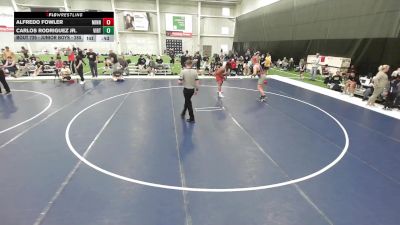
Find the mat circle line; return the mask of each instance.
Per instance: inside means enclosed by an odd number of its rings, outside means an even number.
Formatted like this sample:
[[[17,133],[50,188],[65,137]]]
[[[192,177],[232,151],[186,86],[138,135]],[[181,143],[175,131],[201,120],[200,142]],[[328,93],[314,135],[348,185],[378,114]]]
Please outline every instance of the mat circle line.
[[[28,90],[14,90],[14,89],[11,91],[16,92],[26,92],[38,94],[44,96],[48,99],[48,103],[46,107],[41,111],[37,114],[30,118],[24,121],[10,127],[6,129],[0,131],[0,134],[2,134],[6,132],[16,128],[20,126],[33,120],[41,115],[47,111],[51,106],[53,101],[51,97],[48,95],[41,92],[34,91]]]
[[[197,192],[224,193],[222,192],[244,192],[262,190],[280,187],[298,183],[315,177],[325,172],[334,166],[344,157],[348,150],[349,144],[349,139],[347,131],[343,125],[333,116],[319,107],[305,101],[284,95],[271,92],[265,92],[269,94],[286,98],[308,105],[322,112],[335,121],[336,123],[341,129],[345,138],[345,144],[339,156],[326,166],[315,172],[302,177],[278,183],[260,186],[236,188],[203,188],[187,187],[168,185],[161,184],[143,181],[123,176],[104,169],[94,164],[78,153],[72,144],[70,138],[70,130],[73,123],[80,115],[89,109],[99,104],[107,101],[116,98],[130,94],[145,92],[155,90],[174,88],[181,88],[181,86],[167,86],[165,87],[161,87],[151,88],[128,92],[110,97],[99,101],[88,106],[75,115],[68,124],[65,133],[65,138],[69,149],[77,158],[88,166],[97,171],[115,178],[129,182],[157,188],[182,191]],[[231,89],[245,90],[249,91],[258,92],[258,90],[228,86],[224,86],[224,88]],[[202,87],[211,87],[216,88],[216,86],[206,85],[202,85]]]

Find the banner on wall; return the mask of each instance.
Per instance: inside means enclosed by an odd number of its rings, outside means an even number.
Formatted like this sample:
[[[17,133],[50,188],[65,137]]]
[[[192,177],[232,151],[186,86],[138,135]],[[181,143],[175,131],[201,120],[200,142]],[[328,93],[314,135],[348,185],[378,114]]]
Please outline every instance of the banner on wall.
[[[0,32],[14,32],[14,17],[13,13],[14,11],[12,7],[8,7],[0,6]]]
[[[167,36],[178,37],[192,37],[192,17],[191,15],[173,14],[166,14],[166,34]]]
[[[124,30],[127,31],[149,31],[149,18],[147,13],[145,12],[133,12],[125,11],[124,13],[123,11],[124,19]]]

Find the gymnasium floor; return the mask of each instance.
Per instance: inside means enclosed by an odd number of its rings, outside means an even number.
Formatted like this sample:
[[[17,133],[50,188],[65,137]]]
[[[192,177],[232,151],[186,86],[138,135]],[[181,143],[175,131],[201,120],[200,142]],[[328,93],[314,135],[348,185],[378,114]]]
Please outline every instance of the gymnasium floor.
[[[5,225],[188,225],[276,225],[321,225],[325,224],[356,225],[394,225],[400,222],[400,124],[399,120],[326,96],[271,79],[266,90],[270,91],[267,103],[257,102],[256,80],[227,80],[222,101],[217,100],[214,80],[203,80],[199,95],[193,98],[197,123],[193,125],[183,122],[179,115],[183,105],[182,88],[178,87],[175,80],[145,80],[131,79],[121,83],[115,83],[108,80],[87,81],[85,85],[61,83],[56,81],[18,82],[9,83],[14,90],[12,95],[0,97],[0,224]]]

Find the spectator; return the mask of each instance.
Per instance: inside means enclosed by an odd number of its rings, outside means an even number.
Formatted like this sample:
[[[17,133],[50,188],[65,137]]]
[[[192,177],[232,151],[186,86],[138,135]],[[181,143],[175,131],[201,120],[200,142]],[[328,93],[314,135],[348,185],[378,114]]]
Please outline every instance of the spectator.
[[[319,53],[317,53],[315,58],[312,62],[311,78],[311,80],[315,81],[317,76],[317,73],[320,62],[320,57]]]
[[[157,56],[156,62],[157,64],[157,68],[159,69],[163,69],[163,60],[161,56]]]
[[[15,77],[15,74],[17,70],[16,63],[15,59],[11,56],[8,56],[6,59],[6,61],[3,67],[4,71],[5,70],[11,75]]]
[[[375,102],[378,97],[379,96],[383,93],[384,89],[388,84],[389,81],[388,80],[387,72],[388,72],[390,68],[391,67],[387,65],[383,65],[378,68],[379,71],[373,79],[373,81],[374,91],[372,95],[369,99],[367,105],[371,106],[375,106]]]
[[[141,70],[145,69],[146,61],[146,60],[143,55],[140,55],[138,60],[137,65],[139,69],[140,70]]]
[[[336,74],[331,77],[329,84],[329,88],[332,90],[336,91],[341,92],[341,87],[340,85],[342,81],[342,76],[340,75],[340,71],[337,71]]]
[[[400,92],[400,74],[398,74],[396,73],[394,77],[392,73],[392,80],[390,83],[390,84],[387,96],[386,95],[386,100],[384,105],[384,109],[387,110],[391,110],[394,106],[395,100],[398,95]],[[400,69],[396,70],[399,71],[399,70]]]
[[[272,63],[272,59],[270,54],[268,52],[267,54],[264,61],[264,67],[266,71],[266,74],[267,72],[270,68]]]
[[[284,57],[284,59],[282,61],[282,69],[284,70],[288,70],[289,64],[289,63],[286,57]]]
[[[22,53],[24,58],[29,58],[29,52],[23,45],[21,48],[21,53]]]
[[[345,84],[345,86],[343,90],[343,94],[346,94],[352,96],[350,97],[354,96],[354,94],[356,87],[357,84],[356,79],[356,75],[354,73],[350,73],[347,78],[348,78]]]
[[[75,55],[74,51],[70,51],[68,57],[68,58],[70,69],[74,75],[76,71],[75,70],[75,63],[74,65],[75,59]]]
[[[156,71],[157,67],[156,63],[152,57],[148,56],[148,63],[147,70],[150,76],[154,76]]]
[[[29,59],[32,64],[36,64],[37,60],[37,58],[33,53]]]
[[[64,64],[62,60],[61,61],[61,56],[58,56],[55,62],[56,74],[58,76],[60,76],[60,72],[61,70],[64,66]]]
[[[3,54],[3,60],[7,60],[8,57],[10,57],[14,60],[16,60],[16,56],[15,56],[14,52],[11,51],[8,46],[6,46],[4,51]]]
[[[24,75],[29,75],[29,70],[27,66],[28,62],[29,64],[29,59],[27,58],[21,57],[21,58],[18,62],[18,70],[16,72],[15,77],[20,77]]]
[[[169,54],[170,60],[170,64],[174,65],[175,63],[175,51],[172,49],[170,49]]]
[[[195,54],[194,58],[194,62],[193,63],[195,64],[197,72],[199,72],[201,65],[202,58],[198,50]]]
[[[260,64],[263,70],[265,69],[265,61],[266,57],[265,54],[262,54],[260,58]]]
[[[97,53],[93,52],[93,49],[91,48],[89,48],[89,50],[86,54],[87,57],[89,61],[89,66],[91,71],[92,77],[98,77],[98,68],[97,70],[98,58],[99,58]]]
[[[71,71],[69,67],[67,66],[69,65],[63,64],[61,69],[60,70],[59,75],[62,81],[63,80],[69,80],[67,81],[71,80]]]
[[[54,67],[55,65],[54,57],[51,57],[49,62],[49,66]]]
[[[281,69],[282,67],[282,60],[280,59],[278,59],[276,63],[278,68]]]
[[[395,78],[400,75],[400,66],[397,70],[393,71],[393,73],[391,75],[392,78]]]
[[[33,76],[39,76],[42,72],[43,74],[44,68],[44,63],[40,60],[36,62],[36,68],[33,74]]]
[[[123,71],[123,75],[129,75],[129,64],[131,63],[130,59],[126,60],[124,56],[123,56],[118,59],[119,63],[120,64]]]
[[[75,58],[75,67],[76,71],[80,77],[81,81],[80,80],[80,84],[84,84],[85,82],[83,74],[83,64],[84,66],[83,57],[82,59],[81,55],[77,55]]]
[[[304,73],[306,69],[306,63],[304,59],[302,59],[304,58],[300,59],[299,65],[300,79],[303,80],[304,78]]]
[[[238,73],[236,60],[233,58],[230,60],[230,64],[231,74],[229,75],[237,75],[237,73]]]
[[[182,53],[181,58],[181,68],[183,69],[185,67],[185,63],[188,59],[188,52],[186,49],[186,54]]]
[[[294,68],[294,60],[295,59],[291,58],[289,60],[289,69],[288,67],[289,71],[292,71]]]

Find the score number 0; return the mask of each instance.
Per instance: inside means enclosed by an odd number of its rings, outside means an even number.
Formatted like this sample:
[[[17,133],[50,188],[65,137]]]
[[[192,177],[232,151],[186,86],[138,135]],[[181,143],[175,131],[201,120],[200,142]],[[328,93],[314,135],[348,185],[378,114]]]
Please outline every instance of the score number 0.
[[[114,19],[112,18],[103,18],[103,26],[114,26]]]

